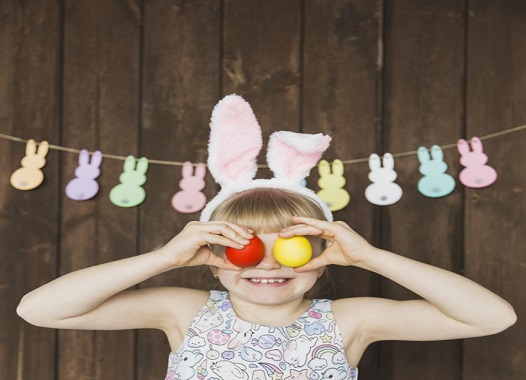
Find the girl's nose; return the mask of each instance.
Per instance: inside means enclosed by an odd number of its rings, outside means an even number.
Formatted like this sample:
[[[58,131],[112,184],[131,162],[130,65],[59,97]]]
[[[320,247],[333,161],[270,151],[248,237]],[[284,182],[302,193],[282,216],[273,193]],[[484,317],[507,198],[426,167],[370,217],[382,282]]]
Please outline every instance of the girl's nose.
[[[281,264],[276,260],[274,255],[272,251],[268,252],[265,252],[265,254],[263,258],[256,266],[257,268],[266,269],[264,270],[276,269],[280,268]]]

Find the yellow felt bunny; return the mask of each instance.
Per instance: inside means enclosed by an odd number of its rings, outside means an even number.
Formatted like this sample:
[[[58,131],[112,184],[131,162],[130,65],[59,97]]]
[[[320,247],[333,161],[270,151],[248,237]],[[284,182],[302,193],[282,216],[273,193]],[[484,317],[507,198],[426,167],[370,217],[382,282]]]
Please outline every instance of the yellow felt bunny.
[[[26,149],[26,156],[21,161],[22,167],[18,169],[11,175],[10,182],[13,187],[20,190],[30,190],[38,187],[43,182],[44,176],[43,172],[40,169],[44,166],[46,162],[45,158],[49,149],[49,145],[47,141],[44,141],[39,144],[38,151],[36,141],[31,139],[27,142]]]
[[[343,209],[350,202],[350,194],[343,188],[346,182],[345,178],[343,177],[344,169],[343,161],[337,159],[332,162],[332,173],[331,170],[331,166],[327,160],[320,160],[318,167],[320,178],[318,184],[322,190],[318,191],[317,194],[328,206],[331,211],[335,211]]]

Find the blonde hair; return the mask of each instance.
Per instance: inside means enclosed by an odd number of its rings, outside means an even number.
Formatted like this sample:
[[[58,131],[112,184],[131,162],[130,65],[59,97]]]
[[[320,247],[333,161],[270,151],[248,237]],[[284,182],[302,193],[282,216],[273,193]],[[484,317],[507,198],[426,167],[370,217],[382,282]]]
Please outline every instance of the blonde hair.
[[[292,220],[292,216],[298,216],[309,217],[321,220],[326,220],[323,212],[320,207],[307,197],[291,191],[281,189],[263,188],[256,188],[237,193],[218,206],[216,210],[212,213],[211,220],[218,220],[231,222],[251,229],[260,233],[272,233],[294,224]]]

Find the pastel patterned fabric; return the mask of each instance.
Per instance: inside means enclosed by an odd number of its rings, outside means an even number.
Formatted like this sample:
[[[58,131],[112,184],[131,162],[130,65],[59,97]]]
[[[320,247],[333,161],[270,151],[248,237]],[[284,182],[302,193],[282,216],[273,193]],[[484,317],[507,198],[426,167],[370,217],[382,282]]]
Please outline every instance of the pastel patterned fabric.
[[[309,309],[291,325],[280,327],[272,327],[249,323],[238,318],[233,309],[227,292],[211,291],[209,301],[197,315],[186,333],[183,343],[177,352],[170,353],[167,374],[165,380],[184,380],[197,379],[220,380],[318,380],[326,379],[339,380],[358,380],[358,370],[350,366],[345,357],[342,338],[332,312],[330,300],[319,299],[313,300]]]

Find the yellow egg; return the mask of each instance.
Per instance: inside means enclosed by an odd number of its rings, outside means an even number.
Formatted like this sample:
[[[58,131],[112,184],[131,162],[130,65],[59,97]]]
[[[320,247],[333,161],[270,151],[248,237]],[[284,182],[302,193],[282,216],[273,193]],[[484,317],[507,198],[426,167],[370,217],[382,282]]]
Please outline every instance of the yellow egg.
[[[279,263],[285,266],[292,267],[299,267],[304,265],[312,258],[312,248],[308,239],[302,236],[296,236],[289,238],[278,238],[275,243],[273,249],[274,256]]]

